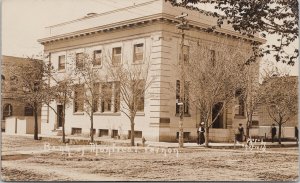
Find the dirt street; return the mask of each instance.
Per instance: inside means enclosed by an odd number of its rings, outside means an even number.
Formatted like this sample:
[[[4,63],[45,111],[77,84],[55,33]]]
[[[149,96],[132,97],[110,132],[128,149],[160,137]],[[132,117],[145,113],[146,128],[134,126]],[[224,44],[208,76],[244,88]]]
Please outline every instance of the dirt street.
[[[63,154],[57,147],[57,151],[43,151],[45,141],[33,142],[32,138],[11,136],[3,136],[2,141],[2,152],[17,152],[26,149],[40,149],[41,153],[26,155],[20,155],[2,156],[2,180],[21,181],[29,180],[34,181],[40,180],[47,181],[54,180],[99,181],[120,180],[124,181],[131,180],[143,180],[164,181],[169,180],[222,181],[257,181],[261,180],[268,181],[291,181],[298,180],[298,148],[286,148],[268,149],[264,152],[258,151],[246,151],[243,149],[232,150],[218,149],[194,148],[187,148],[180,150],[177,155],[176,149],[166,149],[134,147],[132,148],[114,147],[110,147],[110,154],[106,147],[98,146],[99,150],[92,152],[88,146],[84,151],[73,149],[77,146],[70,146],[70,155],[66,150]],[[59,145],[52,143],[53,147]]]

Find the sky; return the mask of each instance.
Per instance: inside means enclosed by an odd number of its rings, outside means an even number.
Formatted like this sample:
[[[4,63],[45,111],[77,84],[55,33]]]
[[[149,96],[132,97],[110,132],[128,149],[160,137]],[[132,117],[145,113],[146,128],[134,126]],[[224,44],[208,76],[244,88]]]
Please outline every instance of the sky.
[[[135,0],[131,1],[123,0],[2,0],[2,54],[4,55],[25,57],[42,53],[43,47],[36,41],[44,36],[45,27],[63,22],[80,18],[91,12],[98,13],[104,12],[124,6],[131,5],[135,2],[146,1],[144,0]],[[299,63],[297,62],[295,66],[291,67],[286,66],[286,64],[276,63],[274,64],[276,65],[284,70],[289,70],[291,75],[299,75]],[[290,46],[291,48],[298,47],[298,42]],[[262,59],[272,61],[273,57],[267,57]],[[267,40],[269,43],[273,42],[273,38]]]

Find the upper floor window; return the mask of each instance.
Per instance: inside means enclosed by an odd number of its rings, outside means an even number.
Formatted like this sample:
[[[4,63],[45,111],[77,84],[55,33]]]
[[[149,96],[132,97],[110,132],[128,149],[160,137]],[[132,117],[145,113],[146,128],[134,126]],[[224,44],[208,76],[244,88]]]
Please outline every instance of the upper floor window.
[[[119,112],[120,110],[120,82],[114,82],[114,112]]]
[[[189,63],[189,46],[185,45],[183,47],[183,60],[185,64]]]
[[[215,55],[215,50],[210,50],[210,58],[212,67],[215,67],[216,65],[216,57],[215,59],[216,53]]]
[[[65,55],[62,55],[58,57],[58,70],[65,70]]]
[[[83,68],[84,66],[84,57],[83,53],[76,53],[76,68]]]
[[[137,97],[137,111],[144,111],[144,90],[145,84],[144,80],[138,80],[138,84],[137,82],[138,86],[136,95]]]
[[[113,51],[112,56],[112,63],[113,65],[117,65],[121,63],[121,58],[122,48],[120,47],[116,47],[111,51]]]
[[[245,115],[245,104],[243,98],[243,96],[244,98],[243,93],[241,89],[238,89],[235,94],[235,97],[237,97],[238,103],[238,111],[236,111],[236,115],[243,116]]]
[[[74,112],[82,112],[84,108],[84,85],[76,85],[74,93]]]
[[[112,102],[111,98],[112,100],[112,82],[106,82],[108,83],[103,83],[101,89],[103,96],[101,99],[101,106],[102,112],[110,112],[111,110]]]
[[[17,86],[18,80],[16,76],[11,76],[10,79],[10,90],[13,91],[17,91]]]
[[[134,47],[133,64],[134,63],[142,62],[143,58],[143,52],[144,44],[142,43],[138,44],[135,44]]]
[[[93,66],[101,66],[102,64],[102,59],[101,61],[102,54],[102,50],[95,50],[94,53],[94,59]]]
[[[100,93],[100,83],[94,83],[93,88],[94,95],[93,98],[94,102],[93,100],[93,112],[95,112],[99,111],[99,107]]]

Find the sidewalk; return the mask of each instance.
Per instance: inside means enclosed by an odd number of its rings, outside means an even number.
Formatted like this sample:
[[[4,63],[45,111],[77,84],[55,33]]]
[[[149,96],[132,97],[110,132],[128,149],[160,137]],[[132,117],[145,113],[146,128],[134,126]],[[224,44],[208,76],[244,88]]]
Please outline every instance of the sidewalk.
[[[94,139],[95,143],[103,145],[110,145],[114,144],[118,146],[130,146],[130,139],[123,140],[119,139],[106,138],[100,137],[95,137]],[[225,149],[242,148],[244,143],[246,146],[246,142],[241,143],[237,144],[231,143],[219,143],[213,142],[215,143],[209,143],[209,147],[211,148],[220,149]],[[80,145],[89,144],[90,139],[89,137],[73,136],[66,136],[66,139],[69,139],[69,144],[72,145]],[[175,143],[169,142],[160,142],[146,141],[145,146],[155,147],[174,148],[178,148],[178,143],[174,142]],[[267,149],[268,148],[295,147],[299,147],[297,143],[295,141],[291,142],[282,142],[281,146],[277,141],[273,143],[269,142],[264,142]],[[51,144],[51,141],[61,141],[61,136],[40,135],[38,136],[42,138],[42,140],[47,141]],[[196,143],[184,143],[184,148],[204,148],[203,144],[201,146]],[[135,144],[137,144],[137,146],[142,146],[142,139],[139,138],[135,139]],[[21,136],[25,136],[32,137],[32,135],[31,134],[27,134],[23,135],[14,134],[12,135]],[[255,145],[253,146],[262,146],[261,142],[252,143]]]

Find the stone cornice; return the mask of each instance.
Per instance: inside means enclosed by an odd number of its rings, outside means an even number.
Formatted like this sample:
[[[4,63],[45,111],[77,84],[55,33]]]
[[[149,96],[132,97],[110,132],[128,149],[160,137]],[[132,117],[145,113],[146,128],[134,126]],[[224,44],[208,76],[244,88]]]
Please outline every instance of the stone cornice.
[[[163,13],[158,13],[160,14],[156,14],[139,18],[123,21],[116,23],[106,25],[78,31],[60,35],[39,39],[38,42],[44,45],[44,44],[51,43],[62,40],[66,40],[81,37],[95,34],[104,33],[120,29],[126,29],[124,28],[134,27],[142,25],[148,25],[154,22],[160,21],[161,22],[170,24],[174,24],[174,26],[179,23],[179,21],[175,19],[175,17],[171,15]],[[266,40],[258,37],[253,37],[251,38],[247,36],[239,34],[239,33],[235,31],[222,28],[218,28],[212,33],[239,39],[243,39],[253,42],[251,41],[257,42],[262,44],[266,42]],[[191,29],[197,30],[200,31],[205,31],[205,29],[211,26],[211,25],[194,21],[189,21],[189,25]]]

